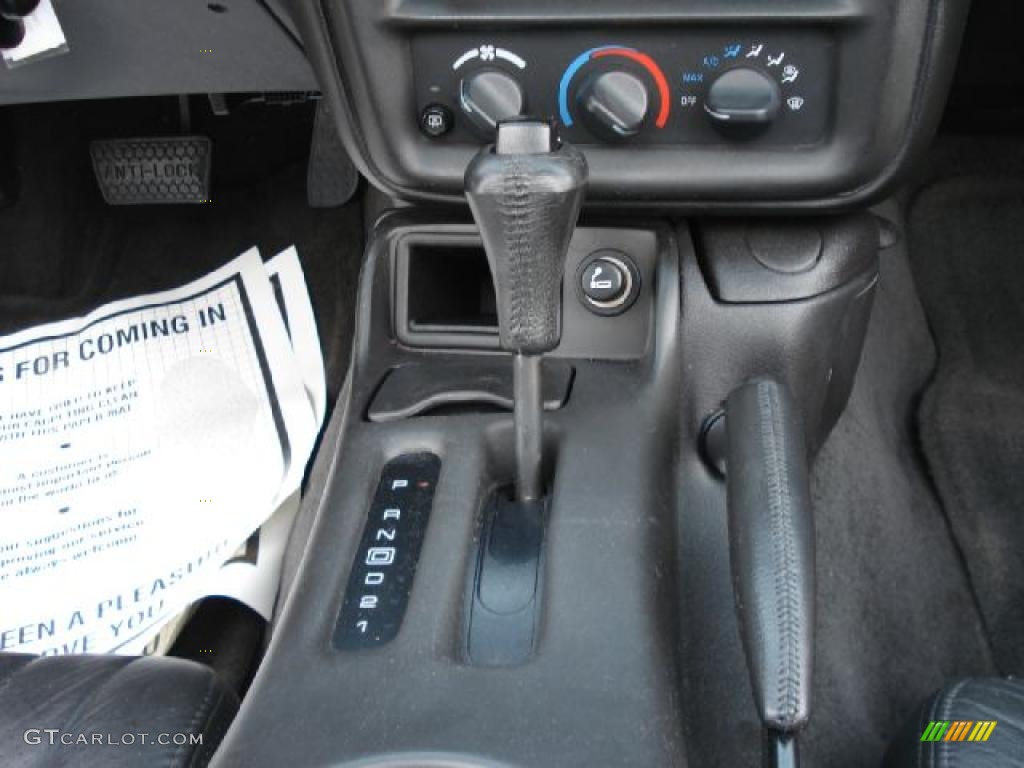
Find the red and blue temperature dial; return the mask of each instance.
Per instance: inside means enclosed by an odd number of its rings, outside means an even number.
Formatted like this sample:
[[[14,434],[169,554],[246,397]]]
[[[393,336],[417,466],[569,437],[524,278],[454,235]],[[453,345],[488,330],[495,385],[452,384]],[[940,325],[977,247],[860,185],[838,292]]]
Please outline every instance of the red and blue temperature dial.
[[[666,76],[656,62],[647,54],[630,47],[618,45],[607,45],[593,48],[582,53],[571,62],[562,75],[559,86],[558,101],[561,121],[567,128],[575,124],[570,105],[569,91],[573,80],[577,73],[589,62],[607,58],[618,57],[634,62],[647,71],[655,85],[657,91],[659,104],[654,123],[656,128],[664,128],[668,122],[671,106],[670,90]]]

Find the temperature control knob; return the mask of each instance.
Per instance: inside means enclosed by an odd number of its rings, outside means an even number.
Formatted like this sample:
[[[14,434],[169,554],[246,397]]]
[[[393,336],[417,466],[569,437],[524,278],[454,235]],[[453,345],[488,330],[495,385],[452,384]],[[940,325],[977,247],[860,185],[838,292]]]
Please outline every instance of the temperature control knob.
[[[525,97],[521,86],[515,78],[504,72],[496,70],[480,70],[470,74],[460,83],[460,106],[475,128],[486,138],[493,138],[498,122],[522,115],[525,107]]]
[[[586,124],[596,135],[608,140],[625,139],[636,135],[641,129],[649,108],[649,97],[646,84],[639,78],[625,71],[608,71],[591,78],[582,87],[578,97],[579,113]]]
[[[738,67],[725,72],[715,79],[708,91],[704,108],[714,122],[725,129],[731,126],[764,126],[774,120],[780,111],[781,103],[780,89],[776,81],[762,71],[749,67]]]

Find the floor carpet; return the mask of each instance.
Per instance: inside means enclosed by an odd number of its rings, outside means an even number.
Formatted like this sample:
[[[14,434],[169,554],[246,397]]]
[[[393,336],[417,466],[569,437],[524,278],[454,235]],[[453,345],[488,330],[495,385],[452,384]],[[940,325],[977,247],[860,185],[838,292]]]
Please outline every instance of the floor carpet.
[[[802,739],[807,764],[833,768],[878,767],[890,740],[928,695],[951,680],[994,672],[980,618],[954,542],[929,479],[916,441],[914,420],[919,394],[934,369],[935,352],[915,289],[903,241],[881,252],[881,279],[861,363],[849,405],[821,451],[813,468],[812,489],[816,523],[817,629],[812,718]]]
[[[921,439],[932,475],[973,584],[1000,671],[1006,674],[1024,674],[1024,393],[1024,176],[972,175],[940,180],[924,188],[915,198],[909,220],[910,241],[916,279],[938,348],[938,368],[918,411]]]
[[[203,205],[109,207],[104,204],[91,172],[88,145],[91,139],[129,135],[159,135],[174,131],[177,109],[175,100],[149,99],[7,108],[0,111],[0,146],[14,149],[6,165],[14,176],[15,202],[0,209],[0,333],[80,314],[108,300],[175,287],[216,268],[251,246],[258,246],[265,258],[294,243],[298,248],[313,302],[327,366],[330,400],[339,390],[347,368],[354,318],[354,301],[363,248],[362,210],[356,203],[332,209],[311,209],[306,203],[305,177],[312,113],[287,112],[298,108],[265,107],[261,110],[218,119],[197,108],[192,130],[214,137],[213,202]]]

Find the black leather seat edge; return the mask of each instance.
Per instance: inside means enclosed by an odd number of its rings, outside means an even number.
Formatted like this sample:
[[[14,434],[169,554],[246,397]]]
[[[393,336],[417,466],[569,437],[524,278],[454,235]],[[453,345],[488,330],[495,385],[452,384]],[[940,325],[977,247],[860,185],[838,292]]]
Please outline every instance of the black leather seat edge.
[[[237,695],[222,683],[212,669],[197,662],[170,657],[67,656],[46,658],[20,654],[0,654],[0,764],[8,768],[46,768],[73,765],[79,768],[119,768],[161,765],[174,768],[207,766],[239,707]]]
[[[1015,679],[967,679],[942,689],[931,696],[907,724],[892,744],[885,759],[885,768],[989,768],[1021,764],[1024,754],[1024,681]]]

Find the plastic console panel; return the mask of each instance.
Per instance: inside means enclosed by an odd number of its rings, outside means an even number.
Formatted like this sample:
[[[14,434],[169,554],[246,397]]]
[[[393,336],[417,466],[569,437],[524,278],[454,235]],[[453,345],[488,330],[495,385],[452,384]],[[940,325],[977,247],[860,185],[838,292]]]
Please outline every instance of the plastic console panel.
[[[0,62],[0,104],[183,94],[268,91],[313,91],[319,86],[279,0],[219,3],[195,2],[76,0],[53,3],[69,46],[68,52],[9,69]]]
[[[313,502],[312,533],[260,670],[215,761],[215,766],[592,766],[597,765],[684,766],[690,745],[729,744],[757,759],[760,736],[733,608],[725,531],[725,486],[697,453],[700,425],[730,391],[753,375],[773,374],[793,387],[812,445],[819,445],[842,409],[859,353],[878,265],[872,244],[857,238],[867,255],[857,273],[830,283],[827,291],[793,301],[728,303],[715,298],[687,227],[633,223],[577,230],[586,247],[621,237],[649,244],[632,255],[651,262],[648,341],[636,357],[610,360],[562,349],[576,373],[568,403],[547,416],[545,440],[552,458],[552,497],[544,544],[543,606],[532,656],[523,664],[498,668],[475,665],[467,651],[467,617],[483,507],[491,491],[512,479],[511,414],[463,411],[373,424],[366,414],[384,374],[398,364],[470,360],[486,352],[411,349],[395,341],[392,274],[401,242],[409,237],[467,235],[467,225],[401,212],[379,224],[362,275],[352,370],[317,459],[328,471],[325,492]],[[367,650],[339,651],[331,641],[383,466],[398,456],[424,453],[440,457],[440,474],[403,620],[392,640]],[[704,259],[718,252],[705,233]]]
[[[396,342],[393,325],[391,272],[401,240],[422,233],[467,235],[466,223],[439,224],[422,216],[399,213],[378,228],[363,269],[352,370],[335,419],[344,419],[343,430],[320,447],[334,464],[304,558],[261,669],[216,763],[223,766],[394,766],[681,765],[683,749],[674,645],[673,496],[672,468],[676,428],[671,416],[678,390],[679,244],[668,226],[624,225],[620,235],[639,240],[631,255],[650,266],[647,308],[639,301],[629,312],[648,312],[650,332],[632,359],[592,359],[570,351],[587,341],[570,327],[561,355],[576,371],[567,405],[547,415],[545,439],[553,459],[551,514],[546,529],[542,612],[533,656],[523,665],[495,668],[473,665],[467,652],[466,615],[480,529],[480,513],[490,491],[512,479],[511,413],[438,414],[372,424],[365,415],[383,375],[397,365],[432,360],[463,361],[495,352],[411,349]],[[442,466],[404,619],[393,641],[368,650],[337,651],[331,639],[382,467],[397,456],[418,453],[438,455]],[[615,241],[614,229],[580,227],[576,238]],[[598,326],[615,320],[589,315]]]

